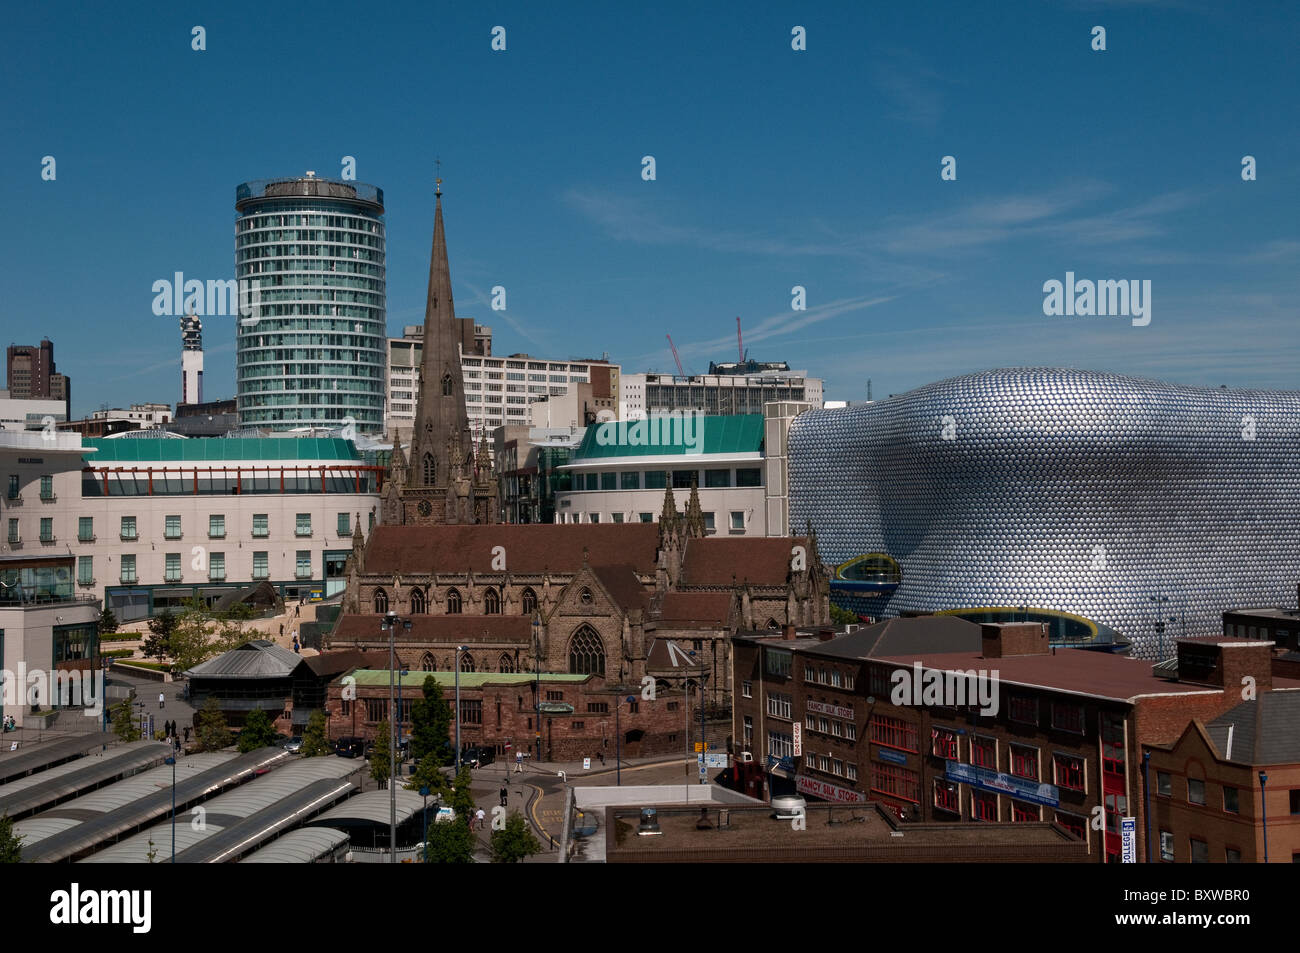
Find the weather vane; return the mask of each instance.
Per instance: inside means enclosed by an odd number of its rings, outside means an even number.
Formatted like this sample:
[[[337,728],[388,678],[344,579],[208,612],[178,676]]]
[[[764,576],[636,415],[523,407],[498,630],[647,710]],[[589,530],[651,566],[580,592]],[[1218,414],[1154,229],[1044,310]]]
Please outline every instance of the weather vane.
[[[440,157],[435,157],[436,174],[435,185],[436,183],[435,194],[437,195],[441,195],[441,185],[442,181],[440,177]]]

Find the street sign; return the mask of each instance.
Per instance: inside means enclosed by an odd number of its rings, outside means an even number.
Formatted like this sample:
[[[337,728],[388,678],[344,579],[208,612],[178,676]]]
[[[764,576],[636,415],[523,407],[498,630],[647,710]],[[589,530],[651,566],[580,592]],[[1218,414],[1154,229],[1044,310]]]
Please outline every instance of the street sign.
[[[694,749],[697,754],[708,750],[708,742],[695,742],[694,745]]]
[[[591,766],[591,757],[587,757],[583,759],[583,770],[590,770]]]
[[[1136,817],[1123,817],[1121,821],[1121,836],[1122,840],[1121,863],[1136,863]]]
[[[706,767],[711,768],[728,768],[728,755],[724,752],[717,752],[715,753],[708,753],[704,755],[704,762]]]
[[[793,757],[799,757],[802,755],[802,722],[794,721],[792,725]]]

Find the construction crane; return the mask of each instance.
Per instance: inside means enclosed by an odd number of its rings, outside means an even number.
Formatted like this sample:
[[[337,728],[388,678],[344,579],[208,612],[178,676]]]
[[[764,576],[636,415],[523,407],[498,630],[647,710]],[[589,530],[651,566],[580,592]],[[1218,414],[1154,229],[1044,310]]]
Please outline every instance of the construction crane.
[[[685,377],[686,376],[679,357],[678,352],[673,342],[670,333],[667,337],[677,368],[679,376]]]
[[[739,316],[736,317],[738,345],[739,363],[743,365],[745,361],[745,353],[743,347],[743,341],[741,331],[741,320]]]

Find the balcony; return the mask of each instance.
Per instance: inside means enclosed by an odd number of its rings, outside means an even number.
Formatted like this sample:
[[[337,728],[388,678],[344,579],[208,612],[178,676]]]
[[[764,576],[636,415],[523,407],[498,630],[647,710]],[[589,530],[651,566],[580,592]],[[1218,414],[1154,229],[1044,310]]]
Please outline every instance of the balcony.
[[[313,535],[310,527],[305,528],[301,527],[298,527],[295,532],[295,536],[299,538],[309,538]]]
[[[164,538],[167,540],[179,540],[183,538],[183,534],[179,531],[174,532],[169,530],[165,531]]]
[[[251,577],[253,581],[264,581],[269,579],[269,571],[263,570],[254,570]]]
[[[254,528],[251,535],[253,539],[265,538],[269,538],[269,530],[265,528]]]
[[[92,534],[88,535],[84,535],[78,534],[78,542],[83,543],[94,543],[96,540],[96,536]]]
[[[214,531],[210,530],[208,536],[209,539],[225,539],[226,537],[224,530],[218,531]]]
[[[119,579],[120,583],[125,584],[136,584],[138,580],[136,571],[132,570],[133,571],[121,571]]]
[[[138,541],[138,533],[134,532],[128,533],[124,531],[120,535],[120,539],[123,541]]]
[[[226,581],[226,574],[223,569],[222,571],[211,570],[209,574],[209,582],[217,583]]]

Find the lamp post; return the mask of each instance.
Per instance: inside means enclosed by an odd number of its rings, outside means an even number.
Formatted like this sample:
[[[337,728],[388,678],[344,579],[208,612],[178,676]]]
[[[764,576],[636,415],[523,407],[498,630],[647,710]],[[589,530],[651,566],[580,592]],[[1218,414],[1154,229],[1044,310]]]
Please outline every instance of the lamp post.
[[[1149,599],[1155,604],[1157,618],[1156,627],[1156,633],[1158,636],[1158,653],[1160,662],[1164,660],[1164,629],[1165,623],[1162,617],[1162,604],[1167,604],[1170,599],[1166,596],[1162,596],[1154,593]]]
[[[427,833],[428,829],[427,818],[427,801],[430,791],[428,786],[422,786],[419,792],[423,798],[423,829],[422,842],[423,848],[422,855],[422,860],[427,863]]]
[[[402,697],[403,681],[405,676],[409,675],[409,670],[404,668],[399,673],[400,676],[397,687],[398,696],[397,739],[398,747],[400,750],[402,738],[402,726],[404,718],[404,709]]]
[[[1268,863],[1267,809],[1266,798],[1266,786],[1268,779],[1267,773],[1261,769],[1259,776],[1261,787],[1261,816],[1263,824],[1263,833],[1264,863]]]
[[[701,763],[704,763],[707,753],[707,744],[705,740],[704,682],[707,676],[703,669],[703,659],[697,659],[700,668],[699,681],[700,738],[701,752],[700,750]],[[700,773],[700,783],[707,783],[707,773]],[[690,650],[689,655],[694,659],[697,654],[695,650]]]
[[[1152,863],[1152,846],[1150,838],[1150,806],[1149,773],[1150,752],[1143,750],[1143,772],[1144,818],[1146,853],[1146,863]]]
[[[390,655],[389,660],[389,768],[388,782],[390,793],[390,863],[396,863],[396,804],[394,779],[396,774],[394,725],[395,679],[395,634],[399,622],[405,630],[409,631],[411,627],[410,619],[399,619],[395,611],[390,609],[381,621],[381,631],[387,631]]]
[[[616,723],[616,771],[617,785],[621,787],[621,731],[620,716],[622,703],[625,700],[630,704],[635,700],[634,696],[628,695],[626,699],[621,697],[617,699],[615,703]]]
[[[461,757],[462,753],[461,740],[460,681],[459,683],[461,653],[467,650],[468,646],[460,645],[456,647],[455,660],[455,740],[456,747],[455,764],[455,772],[458,777],[461,767]]]
[[[533,643],[535,659],[534,669],[535,673],[535,699],[536,711],[535,734],[535,757],[539,764],[541,760],[541,736],[540,732],[541,720],[540,669],[540,613],[535,613],[532,624],[533,630]]]
[[[169,764],[172,768],[172,800],[171,823],[171,863],[175,863],[175,846],[176,828],[175,824],[176,816],[176,805],[175,801],[176,793],[176,758],[172,756],[165,759],[164,763]]]

